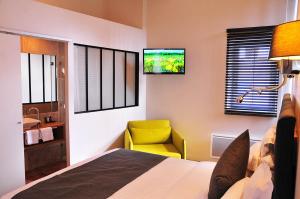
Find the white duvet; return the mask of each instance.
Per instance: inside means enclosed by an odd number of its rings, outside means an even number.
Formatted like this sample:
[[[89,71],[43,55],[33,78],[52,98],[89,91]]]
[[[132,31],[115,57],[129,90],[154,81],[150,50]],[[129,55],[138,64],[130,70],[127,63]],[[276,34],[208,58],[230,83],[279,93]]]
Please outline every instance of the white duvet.
[[[196,162],[192,161],[175,159],[171,158],[168,158],[165,160],[122,188],[111,196],[110,199],[207,199],[211,174],[215,166],[215,162]]]
[[[109,197],[111,199],[161,199],[159,198],[168,199],[207,199],[211,174],[215,166],[215,162],[199,162],[169,158],[168,158],[163,161],[119,190]],[[29,188],[37,183],[45,180],[91,161],[99,157],[115,150],[110,151],[68,167],[24,186],[1,197],[1,199],[9,199],[18,193]]]

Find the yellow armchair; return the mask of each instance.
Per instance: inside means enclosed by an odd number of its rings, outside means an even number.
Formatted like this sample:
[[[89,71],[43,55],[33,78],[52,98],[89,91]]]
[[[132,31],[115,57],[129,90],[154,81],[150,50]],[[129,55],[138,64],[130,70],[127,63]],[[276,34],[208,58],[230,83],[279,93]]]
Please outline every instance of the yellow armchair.
[[[173,129],[171,129],[170,122],[169,120],[146,120],[144,121],[132,121],[128,122],[128,126],[125,131],[124,142],[125,149],[151,153],[170,157],[186,159],[186,142],[180,135],[180,134]]]
[[[125,134],[124,143],[125,149],[133,150],[133,143],[130,133],[128,129],[125,130]]]
[[[178,149],[182,156],[182,159],[186,159],[186,142],[173,128],[172,130],[172,137],[173,143],[177,149]]]

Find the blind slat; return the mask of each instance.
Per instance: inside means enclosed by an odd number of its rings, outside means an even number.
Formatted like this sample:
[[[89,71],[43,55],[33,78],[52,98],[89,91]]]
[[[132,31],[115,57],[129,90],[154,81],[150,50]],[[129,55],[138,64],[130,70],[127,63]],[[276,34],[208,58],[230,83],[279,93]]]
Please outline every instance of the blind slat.
[[[270,26],[266,27],[262,27],[231,29],[227,29],[227,41],[226,82],[225,101],[224,105],[225,109],[225,114],[260,115],[259,116],[277,116],[278,91],[266,91],[258,95],[257,92],[251,92],[244,98],[243,103],[237,103],[236,98],[246,92],[253,87],[277,86],[279,82],[279,73],[276,62],[268,60],[269,53],[273,32],[274,26]]]

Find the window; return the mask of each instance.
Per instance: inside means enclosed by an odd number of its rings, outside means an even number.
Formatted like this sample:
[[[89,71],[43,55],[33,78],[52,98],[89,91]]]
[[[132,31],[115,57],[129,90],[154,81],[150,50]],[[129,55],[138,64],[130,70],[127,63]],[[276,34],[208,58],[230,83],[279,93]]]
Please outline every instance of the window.
[[[244,28],[236,29],[227,29],[227,56],[226,79],[225,106],[225,114],[252,115],[277,117],[277,105],[278,91],[266,91],[259,95],[255,92],[250,92],[244,99],[243,103],[236,103],[236,98],[244,93],[252,87],[261,87],[278,85],[279,81],[279,72],[277,68],[277,63],[273,61],[269,61],[268,58],[273,32],[274,26],[269,26],[265,27]]]
[[[56,56],[52,55],[38,54],[25,53],[21,53],[21,64],[22,98],[22,104],[43,103],[57,101],[57,79]]]
[[[139,53],[135,52],[113,49],[78,44],[74,44],[75,58],[75,113],[81,113],[106,110],[129,107],[138,106],[139,72]]]

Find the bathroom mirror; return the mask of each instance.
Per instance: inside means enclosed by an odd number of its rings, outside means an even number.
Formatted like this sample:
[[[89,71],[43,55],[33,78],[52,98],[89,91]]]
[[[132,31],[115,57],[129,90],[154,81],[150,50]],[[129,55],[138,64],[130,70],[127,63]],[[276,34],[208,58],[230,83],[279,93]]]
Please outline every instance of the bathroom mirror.
[[[22,104],[31,104],[42,103],[57,102],[57,73],[56,60],[56,56],[52,55],[38,54],[25,53],[21,53],[21,66],[22,88]]]

